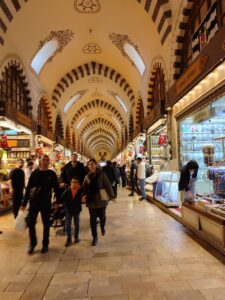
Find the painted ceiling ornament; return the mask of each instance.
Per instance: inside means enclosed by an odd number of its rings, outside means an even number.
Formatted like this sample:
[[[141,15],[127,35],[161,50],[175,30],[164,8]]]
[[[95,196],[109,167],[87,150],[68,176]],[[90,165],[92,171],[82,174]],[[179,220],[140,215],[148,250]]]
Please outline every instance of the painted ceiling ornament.
[[[75,0],[74,2],[74,6],[75,10],[79,13],[98,13],[101,9],[101,5],[99,0]]]
[[[51,62],[55,56],[56,54],[61,53],[64,48],[72,39],[74,35],[74,33],[69,29],[65,29],[67,30],[51,31],[48,37],[43,40],[39,42],[39,46],[37,52],[48,42],[55,39],[56,40],[58,41],[58,47],[56,51],[53,54],[47,61],[47,62]]]
[[[88,82],[91,83],[103,83],[103,81],[101,77],[97,76],[91,76],[90,78],[89,76]]]
[[[100,47],[100,45],[99,47],[96,43],[90,42],[92,43],[89,43],[83,47],[83,53],[88,54],[100,54],[102,51]]]
[[[124,57],[128,58],[130,62],[131,62],[134,67],[135,65],[131,59],[130,58],[125,51],[124,46],[126,43],[132,45],[136,50],[138,54],[140,54],[139,51],[138,46],[133,43],[128,36],[129,35],[123,34],[118,34],[113,32],[109,34],[109,38],[112,42],[121,52]]]
[[[97,89],[90,95],[93,97],[99,98],[104,96],[103,95],[103,94],[98,91],[98,89]]]

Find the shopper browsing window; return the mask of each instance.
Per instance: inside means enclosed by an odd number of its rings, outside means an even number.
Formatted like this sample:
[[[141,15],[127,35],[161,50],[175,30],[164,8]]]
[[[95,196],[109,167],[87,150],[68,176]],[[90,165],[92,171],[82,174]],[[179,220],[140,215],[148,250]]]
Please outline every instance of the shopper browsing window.
[[[140,188],[141,196],[140,200],[142,200],[146,199],[145,182],[146,176],[146,171],[145,162],[143,162],[141,157],[137,158],[137,166],[138,164],[137,172],[137,176],[139,183]]]
[[[25,210],[25,209],[29,200],[28,226],[29,227],[30,245],[28,254],[32,254],[37,243],[36,232],[35,227],[38,214],[41,213],[42,220],[43,226],[43,235],[42,248],[41,252],[44,253],[48,251],[49,238],[50,228],[51,200],[52,196],[52,189],[54,189],[55,195],[58,203],[59,187],[57,176],[54,171],[49,169],[50,159],[47,155],[43,155],[40,161],[40,168],[33,171],[30,177],[22,205],[22,209]]]
[[[72,178],[71,180],[71,184],[69,188],[65,190],[61,197],[61,202],[65,203],[66,209],[66,224],[67,240],[65,246],[68,247],[72,244],[72,239],[71,226],[72,220],[73,218],[75,229],[74,235],[75,243],[79,243],[79,230],[80,218],[80,214],[82,210],[81,199],[81,186],[80,186],[78,178]]]
[[[96,246],[98,240],[97,227],[97,218],[101,219],[100,220],[101,232],[104,237],[105,233],[106,213],[106,208],[108,204],[108,200],[110,199],[114,200],[114,196],[113,192],[112,187],[108,178],[107,179],[107,175],[98,168],[96,160],[92,158],[88,161],[89,174],[85,176],[82,188],[83,190],[82,202],[86,204],[89,209],[91,230],[93,238],[92,245]]]
[[[198,163],[194,160],[190,160],[186,165],[185,164],[181,170],[181,171],[179,183],[179,191],[182,191],[183,193],[182,197],[182,201],[187,200],[192,200],[192,202],[195,195],[195,183],[197,179],[198,171],[199,167]]]
[[[9,183],[10,189],[9,191],[12,197],[13,206],[13,210],[14,218],[16,218],[18,214],[22,202],[25,184],[25,174],[23,170],[24,165],[24,161],[25,160],[21,159],[18,161],[18,165],[16,168],[12,169],[9,175]]]

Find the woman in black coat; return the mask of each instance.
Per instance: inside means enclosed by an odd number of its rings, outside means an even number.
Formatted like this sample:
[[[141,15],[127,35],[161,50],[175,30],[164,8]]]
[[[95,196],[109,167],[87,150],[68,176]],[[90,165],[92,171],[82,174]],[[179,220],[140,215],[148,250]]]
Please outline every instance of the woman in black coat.
[[[98,168],[97,163],[95,159],[90,159],[88,163],[89,170],[89,174],[85,177],[82,188],[83,192],[82,202],[86,204],[89,209],[91,230],[93,238],[92,245],[96,246],[98,240],[97,229],[97,218],[101,219],[100,220],[101,231],[102,235],[105,235],[106,212],[106,208],[108,204],[109,199],[114,199],[115,197],[112,188],[111,184],[106,174]]]

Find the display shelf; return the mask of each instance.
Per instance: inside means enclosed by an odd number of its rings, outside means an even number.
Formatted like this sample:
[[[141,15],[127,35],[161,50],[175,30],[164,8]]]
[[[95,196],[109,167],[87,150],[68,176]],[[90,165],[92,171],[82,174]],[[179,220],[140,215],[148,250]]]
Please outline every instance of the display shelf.
[[[166,206],[171,207],[175,207],[180,205],[180,193],[178,190],[178,186],[179,176],[180,176],[179,172],[170,172],[166,171],[164,172],[160,172],[159,175],[156,187],[155,195],[155,199],[161,202]]]

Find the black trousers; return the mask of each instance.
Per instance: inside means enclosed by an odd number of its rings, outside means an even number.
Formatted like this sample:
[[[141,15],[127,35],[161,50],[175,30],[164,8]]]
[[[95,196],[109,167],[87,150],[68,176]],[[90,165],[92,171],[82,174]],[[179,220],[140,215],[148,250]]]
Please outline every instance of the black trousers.
[[[140,194],[140,190],[138,185],[137,180],[138,179],[135,178],[131,179],[131,188],[133,195],[135,191],[135,186],[138,194],[139,192]]]
[[[117,183],[113,186],[112,187],[115,198],[117,198]]]
[[[90,224],[93,238],[97,237],[97,218],[101,219],[100,220],[100,225],[102,229],[105,227],[106,219],[106,207],[102,207],[104,208],[93,209],[89,209],[90,219]]]
[[[122,181],[122,187],[126,187],[126,183],[127,179],[126,181],[126,175],[122,175],[121,177]]]
[[[21,193],[14,193],[13,199],[12,203],[13,201],[13,213],[15,219],[18,215],[19,210],[21,206],[23,197],[23,192]]]
[[[28,220],[29,234],[30,240],[30,244],[31,246],[35,246],[37,244],[36,231],[35,227],[37,218],[40,211],[42,220],[43,226],[43,238],[42,242],[43,246],[48,246],[49,242],[50,224],[50,220],[51,208],[49,207],[37,207],[33,206],[29,208]]]

